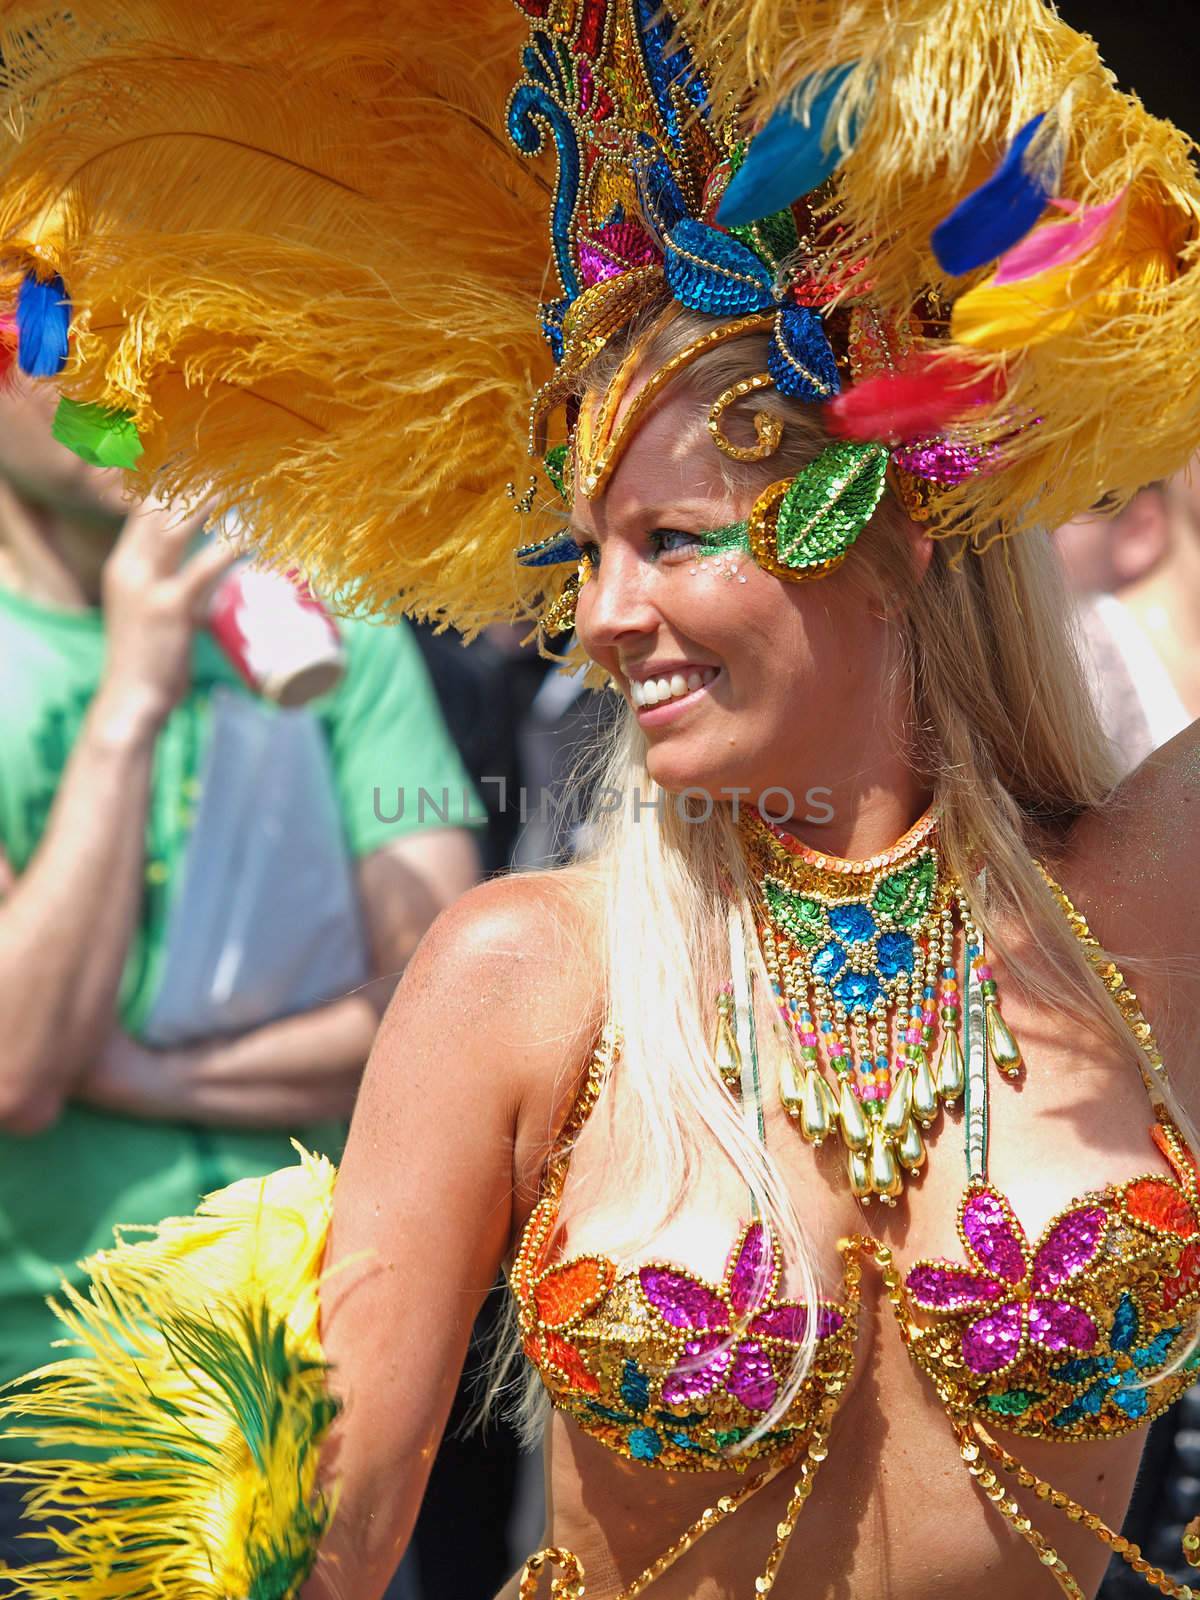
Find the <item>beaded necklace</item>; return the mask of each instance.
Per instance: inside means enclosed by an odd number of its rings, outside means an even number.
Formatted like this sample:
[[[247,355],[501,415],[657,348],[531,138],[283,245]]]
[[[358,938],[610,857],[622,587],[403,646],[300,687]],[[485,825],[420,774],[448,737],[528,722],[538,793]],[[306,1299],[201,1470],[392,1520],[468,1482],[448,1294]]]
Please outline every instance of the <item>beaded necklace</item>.
[[[977,1073],[987,1061],[1008,1078],[1021,1072],[1021,1053],[1000,1012],[997,990],[964,889],[939,856],[936,815],[930,810],[890,850],[855,862],[813,850],[751,810],[742,814],[741,831],[755,893],[755,912],[762,955],[789,1046],[781,1061],[779,1091],[783,1107],[808,1142],[818,1146],[836,1131],[845,1146],[847,1179],[856,1197],[894,1205],[905,1183],[927,1160],[924,1136],[944,1105],[953,1105],[965,1092],[968,1067],[964,1047],[972,1022],[977,1036],[972,1065]],[[740,1077],[729,1019],[731,996],[718,996],[716,1062],[730,1088]],[[955,961],[957,928],[967,953],[961,983]],[[979,1015],[969,1022],[963,1011],[968,992]],[[977,1125],[967,1135],[980,1142]]]

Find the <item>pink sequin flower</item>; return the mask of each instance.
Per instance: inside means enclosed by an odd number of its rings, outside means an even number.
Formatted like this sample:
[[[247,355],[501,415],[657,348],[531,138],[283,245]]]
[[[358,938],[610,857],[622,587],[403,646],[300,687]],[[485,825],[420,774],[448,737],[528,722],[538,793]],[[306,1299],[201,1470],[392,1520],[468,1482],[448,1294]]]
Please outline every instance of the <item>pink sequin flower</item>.
[[[646,1302],[670,1329],[688,1332],[682,1352],[664,1382],[661,1401],[667,1406],[693,1403],[722,1388],[750,1411],[763,1412],[771,1407],[779,1388],[772,1352],[791,1356],[806,1337],[808,1310],[796,1302],[775,1299],[782,1271],[778,1242],[758,1220],[744,1228],[729,1256],[722,1285],[716,1286],[673,1267],[658,1264],[641,1267],[638,1277]],[[842,1327],[845,1316],[830,1304],[818,1304],[816,1339],[825,1339]]]
[[[1009,1369],[1032,1345],[1057,1355],[1063,1352],[1085,1354],[1094,1348],[1099,1334],[1095,1323],[1085,1310],[1056,1293],[1077,1278],[1097,1255],[1104,1238],[1109,1213],[1099,1204],[1084,1205],[1067,1212],[1048,1227],[1033,1250],[1008,1201],[990,1186],[975,1187],[960,1211],[959,1233],[971,1265],[965,1266],[945,1260],[916,1262],[907,1275],[907,1290],[918,1307],[941,1316],[970,1318],[960,1337],[965,1365],[976,1375],[985,1376]]]

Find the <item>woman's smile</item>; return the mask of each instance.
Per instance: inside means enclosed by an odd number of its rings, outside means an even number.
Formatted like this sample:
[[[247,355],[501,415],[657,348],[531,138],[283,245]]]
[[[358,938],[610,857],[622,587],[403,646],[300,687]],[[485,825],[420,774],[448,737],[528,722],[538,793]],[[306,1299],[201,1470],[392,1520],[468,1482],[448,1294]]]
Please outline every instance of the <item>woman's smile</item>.
[[[629,678],[629,696],[641,726],[656,727],[673,718],[690,705],[694,705],[708,693],[710,686],[720,674],[720,668],[706,665],[677,668]]]

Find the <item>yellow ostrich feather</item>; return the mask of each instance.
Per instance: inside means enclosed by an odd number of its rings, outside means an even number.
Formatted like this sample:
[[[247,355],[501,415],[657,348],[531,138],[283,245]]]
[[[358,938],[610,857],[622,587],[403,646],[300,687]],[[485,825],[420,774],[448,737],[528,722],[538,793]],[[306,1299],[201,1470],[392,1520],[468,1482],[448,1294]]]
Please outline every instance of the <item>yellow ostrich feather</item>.
[[[288,4],[235,0],[85,0],[68,8],[16,0],[1,15],[0,257],[10,285],[26,269],[61,273],[75,306],[72,360],[60,383],[69,396],[133,412],[145,445],[137,486],[242,509],[271,561],[299,565],[346,604],[379,613],[398,605],[467,627],[526,608],[547,580],[512,563],[515,545],[550,531],[515,515],[504,484],[528,472],[523,446],[527,398],[551,370],[535,321],[546,265],[547,178],[504,145],[503,107],[517,69],[522,19],[503,0],[474,0],[405,12],[368,0]]]
[[[193,1217],[166,1220],[137,1242],[129,1236],[85,1263],[92,1279],[88,1296],[67,1290],[67,1304],[55,1306],[76,1352],[43,1368],[0,1397],[0,1415],[13,1435],[35,1438],[44,1449],[101,1450],[103,1459],[51,1459],[0,1468],[0,1477],[29,1485],[28,1503],[35,1514],[54,1518],[56,1556],[12,1571],[30,1600],[162,1600],[289,1600],[306,1577],[331,1508],[316,1489],[317,1446],[336,1409],[326,1390],[317,1323],[317,1288],[332,1203],[334,1169],[328,1161],[302,1152],[299,1164],[259,1180],[244,1180],[207,1198]]]
[[[1117,90],[1091,39],[1072,29],[1040,0],[690,0],[685,11],[719,61],[716,89],[741,103],[751,128],[792,95],[812,95],[815,75],[857,61],[835,103],[829,129],[853,144],[831,183],[840,256],[866,260],[871,296],[892,314],[905,314],[929,286],[954,300],[953,336],[1006,374],[1004,403],[976,418],[968,437],[994,443],[1004,469],[937,494],[931,531],[967,535],[983,548],[995,535],[1063,522],[1106,494],[1119,504],[1146,482],[1179,469],[1200,442],[1195,396],[1200,382],[1200,192],[1190,139]],[[1066,153],[1058,193],[1090,207],[1129,188],[1122,227],[1073,267],[1002,290],[987,283],[988,269],[956,280],[942,272],[929,245],[933,228],[993,170],[1019,128],[1041,111],[1058,120]]]

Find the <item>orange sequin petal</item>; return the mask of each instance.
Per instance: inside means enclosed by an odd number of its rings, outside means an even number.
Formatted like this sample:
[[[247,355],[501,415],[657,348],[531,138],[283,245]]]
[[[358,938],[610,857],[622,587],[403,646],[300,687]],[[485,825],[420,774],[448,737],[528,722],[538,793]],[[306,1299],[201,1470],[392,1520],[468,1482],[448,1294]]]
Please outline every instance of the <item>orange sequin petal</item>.
[[[613,1263],[589,1256],[551,1269],[533,1287],[533,1299],[538,1319],[548,1327],[561,1328],[596,1305],[611,1287],[614,1275]]]
[[[543,1338],[544,1359],[555,1367],[580,1391],[590,1394],[598,1394],[600,1386],[598,1379],[584,1364],[580,1353],[562,1337],[552,1331],[547,1331]]]
[[[1191,1243],[1181,1252],[1175,1275],[1164,1277],[1162,1286],[1164,1310],[1169,1311],[1182,1300],[1195,1292],[1200,1283],[1200,1243]]]
[[[1160,1124],[1155,1124],[1152,1130],[1153,1141],[1164,1156],[1181,1181],[1186,1184],[1189,1180],[1200,1183],[1200,1168],[1187,1145],[1174,1129],[1169,1132]]]
[[[1145,1223],[1157,1229],[1174,1234],[1181,1238],[1189,1238],[1200,1232],[1195,1212],[1189,1201],[1176,1186],[1162,1179],[1149,1178],[1132,1182],[1125,1190],[1125,1211],[1135,1221]]]

